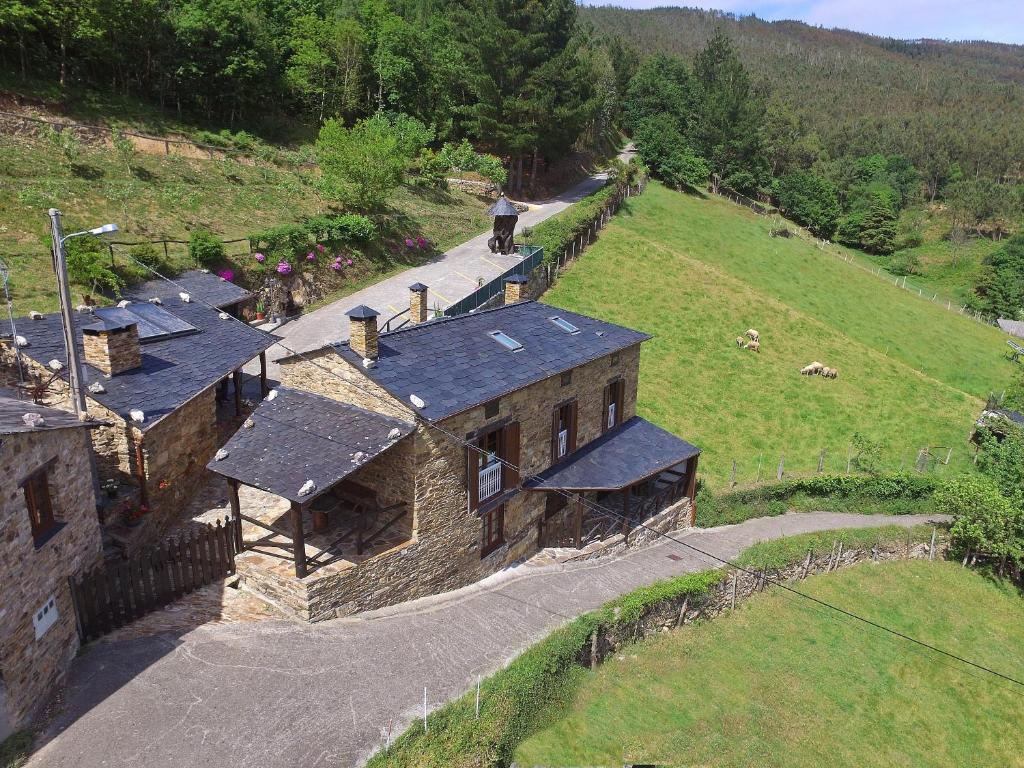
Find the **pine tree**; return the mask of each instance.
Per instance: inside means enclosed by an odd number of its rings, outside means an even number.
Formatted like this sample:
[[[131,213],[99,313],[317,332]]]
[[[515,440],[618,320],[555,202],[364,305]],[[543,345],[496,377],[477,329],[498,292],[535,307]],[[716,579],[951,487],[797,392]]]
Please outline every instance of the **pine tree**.
[[[873,196],[871,204],[861,221],[860,239],[862,248],[869,253],[878,254],[890,254],[894,251],[897,235],[896,224],[897,216],[892,204],[886,196],[879,194]]]

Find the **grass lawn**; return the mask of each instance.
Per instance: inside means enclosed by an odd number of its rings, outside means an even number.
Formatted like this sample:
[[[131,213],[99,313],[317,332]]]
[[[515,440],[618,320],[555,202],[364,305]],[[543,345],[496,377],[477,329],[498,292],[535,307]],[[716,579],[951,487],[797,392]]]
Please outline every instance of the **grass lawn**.
[[[904,641],[883,637],[777,590],[755,597],[730,614],[629,647],[589,676],[566,715],[519,746],[516,756],[519,765],[619,765],[632,762],[711,766],[886,766],[1021,765],[1024,735],[1019,726],[1021,696],[1006,683],[913,649]],[[816,596],[1019,678],[1024,677],[1024,602],[1014,590],[952,563],[914,561],[862,566],[805,581],[801,587]]]
[[[269,165],[254,165],[232,159],[210,161],[136,153],[131,177],[117,153],[100,148],[85,148],[73,164],[66,164],[45,141],[3,135],[0,139],[0,255],[11,267],[15,313],[25,314],[30,310],[48,311],[57,308],[56,291],[48,250],[48,207],[59,207],[65,215],[65,232],[114,221],[123,229],[115,239],[125,241],[168,239],[187,240],[191,230],[205,227],[225,239],[241,238],[253,232],[325,212],[327,205],[317,195],[308,172]],[[442,251],[488,229],[487,202],[459,191],[437,192],[402,186],[397,190],[381,220],[396,240],[423,235]],[[379,272],[406,265],[404,253],[395,255],[374,254],[374,271]],[[181,268],[190,266],[185,246],[171,246],[170,259]],[[229,246],[229,254],[249,253],[245,242]],[[76,302],[83,288],[74,290]]]
[[[721,199],[686,196],[652,183],[644,195],[633,199],[546,296],[544,301],[647,331],[656,337],[642,347],[639,413],[703,448],[702,471],[714,486],[727,481],[735,459],[739,482],[754,481],[760,457],[762,479],[773,474],[782,454],[788,472],[813,472],[821,450],[826,449],[825,471],[846,471],[852,435],[859,431],[884,444],[883,460],[888,468],[911,468],[921,447],[954,447],[948,473],[969,465],[967,437],[987,392],[1003,388],[1013,369],[1003,355],[1003,335],[994,328],[975,323],[899,289],[796,238],[770,238],[770,221]],[[816,359],[841,371],[837,380],[799,376],[798,369]],[[761,354],[736,348],[734,338],[751,326],[761,332]]]

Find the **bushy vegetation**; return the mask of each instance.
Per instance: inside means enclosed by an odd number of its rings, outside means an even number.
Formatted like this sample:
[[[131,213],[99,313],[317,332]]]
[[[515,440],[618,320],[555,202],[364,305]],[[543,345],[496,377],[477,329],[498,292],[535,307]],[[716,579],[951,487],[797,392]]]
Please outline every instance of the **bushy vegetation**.
[[[196,265],[208,269],[213,269],[220,265],[225,259],[225,249],[221,240],[208,230],[199,229],[192,232],[189,239],[188,248],[189,256]]]
[[[11,735],[0,743],[0,768],[21,768],[27,760],[30,753],[33,741],[32,735],[26,731],[20,731]]]

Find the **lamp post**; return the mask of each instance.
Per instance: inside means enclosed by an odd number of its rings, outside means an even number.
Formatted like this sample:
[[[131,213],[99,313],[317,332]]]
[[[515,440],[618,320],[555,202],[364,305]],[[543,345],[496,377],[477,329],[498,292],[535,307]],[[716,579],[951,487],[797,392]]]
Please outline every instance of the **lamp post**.
[[[72,402],[78,419],[84,419],[86,415],[86,402],[84,393],[82,368],[76,340],[73,311],[67,273],[65,243],[74,238],[89,235],[97,236],[117,232],[119,227],[115,224],[107,224],[91,229],[64,235],[61,220],[61,211],[52,207],[48,212],[51,222],[53,245],[54,269],[57,276],[64,337],[67,353]]]

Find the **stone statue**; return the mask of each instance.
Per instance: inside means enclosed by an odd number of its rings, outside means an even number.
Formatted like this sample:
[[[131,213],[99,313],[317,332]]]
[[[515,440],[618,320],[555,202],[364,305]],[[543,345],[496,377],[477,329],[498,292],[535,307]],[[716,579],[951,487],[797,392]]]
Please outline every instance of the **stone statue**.
[[[493,206],[487,211],[488,215],[494,217],[493,234],[488,240],[488,246],[492,253],[508,254],[514,252],[514,232],[518,217],[518,212],[514,205],[502,194]]]

